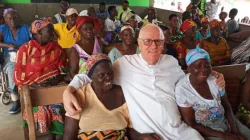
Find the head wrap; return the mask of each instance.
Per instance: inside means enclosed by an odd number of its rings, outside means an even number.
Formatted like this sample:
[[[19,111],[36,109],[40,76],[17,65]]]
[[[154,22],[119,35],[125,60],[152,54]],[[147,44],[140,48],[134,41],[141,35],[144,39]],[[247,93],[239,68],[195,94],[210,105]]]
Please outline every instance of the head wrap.
[[[76,27],[77,29],[81,28],[82,25],[86,23],[92,23],[95,29],[100,30],[101,30],[102,26],[99,20],[98,19],[87,16],[78,16],[77,20],[76,21]]]
[[[129,11],[127,12],[123,12],[121,19],[122,22],[125,23],[132,17],[135,16],[134,14]]]
[[[210,57],[208,53],[203,49],[202,49],[198,46],[197,45],[196,49],[192,49],[187,53],[186,58],[186,62],[187,66],[189,66],[194,62],[199,59],[207,59],[205,60],[210,61]]]
[[[35,34],[40,30],[47,26],[48,24],[52,24],[52,21],[50,17],[44,17],[39,19],[38,19],[32,22],[31,27],[31,31],[34,35]]]
[[[209,22],[209,18],[205,16],[203,17],[202,17],[201,21],[202,23],[207,22]]]
[[[89,77],[91,77],[95,68],[96,68],[96,66],[102,62],[105,62],[106,61],[111,63],[110,58],[105,54],[99,53],[95,55],[91,55],[86,62],[86,67],[87,71],[86,72]]]
[[[11,12],[17,12],[17,11],[11,8],[6,8],[8,9],[4,9],[3,17],[4,16],[8,13]]]
[[[193,28],[191,27],[197,26],[195,22],[193,21],[194,20],[188,19],[184,21],[181,26],[180,29],[183,33],[186,32],[189,28]]]
[[[210,29],[211,29],[215,27],[221,26],[220,22],[216,19],[212,19],[214,20],[210,21],[210,25],[209,23]]]
[[[121,28],[120,35],[124,30],[129,29],[130,29],[134,35],[134,29],[129,25],[125,25]]]

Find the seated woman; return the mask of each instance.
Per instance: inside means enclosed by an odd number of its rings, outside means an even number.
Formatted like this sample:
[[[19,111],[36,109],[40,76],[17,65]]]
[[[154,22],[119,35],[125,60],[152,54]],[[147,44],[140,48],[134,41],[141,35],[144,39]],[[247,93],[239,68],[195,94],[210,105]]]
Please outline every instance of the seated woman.
[[[241,104],[239,105],[237,115],[236,115],[239,120],[245,125],[249,128],[250,128],[250,85],[249,87],[250,83],[250,75],[249,68],[246,72],[246,75],[244,81],[244,87],[243,94],[241,96]]]
[[[63,76],[61,75],[66,65],[66,57],[62,48],[58,44],[56,40],[56,36],[54,32],[54,29],[51,18],[41,18],[33,22],[31,26],[31,31],[35,36],[36,40],[32,40],[21,46],[18,52],[14,69],[14,80],[17,86],[28,85],[35,88],[40,87],[57,85],[61,81],[63,80]],[[34,107],[33,110],[34,114],[34,118],[36,125],[37,129],[42,133],[49,131],[50,133],[55,134],[62,135],[64,131],[64,123],[62,113],[63,107],[60,103],[55,105],[43,106]],[[26,124],[27,116],[26,112],[23,116],[24,122],[24,126],[27,130],[27,122]],[[51,135],[51,137],[55,138],[55,135]]]
[[[134,41],[134,32],[133,28],[129,25],[126,25],[122,27],[119,36],[122,42],[120,43],[114,44],[115,47],[110,51],[108,55],[111,60],[112,63],[116,61],[115,60],[124,55],[131,55],[140,53],[139,47],[138,47],[133,43]]]
[[[177,55],[177,59],[178,59],[180,66],[181,64],[182,69],[186,69],[187,66],[186,65],[185,59],[187,52],[191,49],[195,48],[199,43],[200,42],[195,40],[196,32],[197,27],[195,22],[189,19],[186,19],[182,24],[180,30],[183,32],[184,36],[181,40],[176,41],[176,42],[173,47],[176,51]]]
[[[224,89],[218,87],[215,82],[217,77],[212,76],[212,71],[211,67],[209,54],[204,50],[198,47],[189,51],[186,57],[186,61],[188,68],[189,74],[179,82],[176,87],[176,101],[179,107],[179,109],[184,121],[190,126],[194,128],[204,136],[206,140],[241,140],[245,139],[250,140],[250,130],[239,122],[234,117]]]
[[[171,42],[172,34],[172,30],[167,26],[161,26],[160,24],[160,28],[163,30],[164,38],[164,44],[165,46],[163,50],[162,54],[166,54],[171,55],[175,58],[177,59],[177,55],[176,51],[173,47],[173,44]]]
[[[196,36],[195,39],[201,41],[205,39],[206,39],[211,36],[211,34],[209,26],[209,19],[207,17],[203,17],[201,21],[201,29],[196,32]]]
[[[111,62],[109,58],[104,54],[98,54],[90,56],[86,63],[87,67],[87,74],[92,80],[92,82],[85,85],[77,90],[76,94],[78,97],[80,105],[83,109],[81,112],[73,116],[66,114],[65,123],[65,127],[64,140],[94,140],[92,139],[99,140],[109,139],[122,140],[127,140],[127,135],[126,128],[129,128],[129,136],[132,137],[137,138],[141,137],[143,139],[152,137],[147,134],[140,134],[130,127],[132,127],[125,98],[121,87],[113,84],[113,72]],[[155,139],[158,140],[158,136],[154,135]]]
[[[206,39],[201,42],[201,48],[205,49],[209,54],[211,58],[211,65],[213,66],[217,66],[230,64],[230,56],[231,58],[230,48],[227,43],[225,39],[221,37],[222,35],[222,29],[218,20],[215,19],[210,22],[211,37],[210,37]]]
[[[85,73],[86,71],[86,61],[88,58],[89,57],[94,54],[100,53],[102,52],[101,47],[99,41],[101,41],[97,39],[94,34],[94,27],[96,30],[100,30],[101,26],[101,24],[98,19],[93,18],[88,16],[79,16],[77,19],[76,23],[76,27],[81,37],[81,39],[72,46],[74,47],[71,48],[69,60],[70,72],[70,77],[73,79],[74,76],[79,73]]]
[[[140,29],[138,28],[138,24],[136,19],[135,14],[131,13],[133,12],[127,11],[129,12],[123,12],[121,16],[121,20],[123,23],[123,25],[130,25],[134,31],[135,32],[134,35],[135,40],[134,42],[136,43],[138,38]]]
[[[5,24],[1,25],[0,28],[0,47],[3,48],[4,57],[3,70],[7,75],[8,76],[8,80],[9,92],[11,93],[11,97],[13,102],[13,106],[12,107],[9,111],[10,114],[14,114],[19,112],[21,110],[21,106],[20,103],[17,89],[13,79],[14,71],[13,72],[16,53],[20,46],[22,46],[22,45],[30,40],[29,26],[24,24],[20,25],[18,25],[18,18],[17,11],[13,9],[9,8],[4,10],[4,14],[3,14],[5,22]],[[11,57],[11,52],[12,54],[14,53],[13,57]]]

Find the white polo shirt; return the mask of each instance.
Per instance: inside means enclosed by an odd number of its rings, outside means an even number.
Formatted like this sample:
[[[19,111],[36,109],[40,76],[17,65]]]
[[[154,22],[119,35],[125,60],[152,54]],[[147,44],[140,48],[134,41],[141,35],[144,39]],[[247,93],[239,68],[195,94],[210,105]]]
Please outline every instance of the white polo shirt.
[[[112,20],[108,18],[105,20],[105,31],[114,31],[118,28],[121,27],[121,23],[120,20],[115,19],[115,21]]]

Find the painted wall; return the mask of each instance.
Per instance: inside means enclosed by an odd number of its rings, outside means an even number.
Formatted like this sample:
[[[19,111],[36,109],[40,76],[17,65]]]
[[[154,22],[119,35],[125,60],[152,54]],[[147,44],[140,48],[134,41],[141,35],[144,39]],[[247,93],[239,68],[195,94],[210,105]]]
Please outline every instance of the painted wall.
[[[32,1],[30,0],[3,0],[4,3],[30,3]]]
[[[127,0],[130,2],[130,6],[137,6],[148,7],[150,4],[150,0]],[[30,0],[3,0],[4,3],[29,3],[32,1]]]
[[[128,0],[130,4],[130,6],[137,6],[148,7],[150,4],[150,0]]]

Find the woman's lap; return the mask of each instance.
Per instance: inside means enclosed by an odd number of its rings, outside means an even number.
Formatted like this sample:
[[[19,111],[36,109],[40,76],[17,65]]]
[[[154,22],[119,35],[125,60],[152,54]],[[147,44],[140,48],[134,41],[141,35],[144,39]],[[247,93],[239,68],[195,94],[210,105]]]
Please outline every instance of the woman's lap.
[[[5,62],[3,68],[4,73],[6,73],[8,77],[8,81],[9,87],[11,91],[11,93],[17,93],[17,89],[15,88],[16,86],[14,82],[13,76],[14,74],[14,62],[11,62],[8,54],[5,58]]]
[[[235,122],[241,136],[245,136],[244,137],[248,139],[246,140],[250,140],[250,129],[249,129],[244,125],[237,119],[235,117]],[[205,137],[205,140],[226,140],[222,138],[210,137]]]

